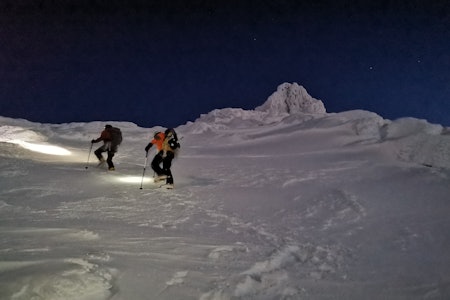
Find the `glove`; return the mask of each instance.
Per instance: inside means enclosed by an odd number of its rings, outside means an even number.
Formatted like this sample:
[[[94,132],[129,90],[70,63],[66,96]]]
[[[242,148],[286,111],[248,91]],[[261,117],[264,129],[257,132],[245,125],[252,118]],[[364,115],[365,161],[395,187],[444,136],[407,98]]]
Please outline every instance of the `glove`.
[[[147,153],[152,146],[152,144],[150,143],[145,147],[145,150]]]
[[[92,138],[91,143],[96,143],[96,141],[97,140],[93,139]]]

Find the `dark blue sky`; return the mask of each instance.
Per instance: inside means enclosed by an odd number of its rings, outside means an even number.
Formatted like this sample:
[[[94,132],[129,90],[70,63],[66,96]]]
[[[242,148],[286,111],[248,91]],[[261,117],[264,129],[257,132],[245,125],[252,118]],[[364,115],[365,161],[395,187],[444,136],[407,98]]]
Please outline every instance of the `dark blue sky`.
[[[263,1],[224,1],[174,0],[170,1],[66,0],[5,0],[0,3],[0,115],[49,123],[107,120],[129,121],[145,127],[158,125],[174,127],[196,119],[201,114],[216,108],[233,107],[252,109],[262,104],[282,82],[297,82],[305,87],[313,97],[321,99],[329,112],[362,109],[370,110],[390,119],[411,116],[450,126],[450,3],[446,1],[389,0],[379,1],[348,0],[344,1]]]

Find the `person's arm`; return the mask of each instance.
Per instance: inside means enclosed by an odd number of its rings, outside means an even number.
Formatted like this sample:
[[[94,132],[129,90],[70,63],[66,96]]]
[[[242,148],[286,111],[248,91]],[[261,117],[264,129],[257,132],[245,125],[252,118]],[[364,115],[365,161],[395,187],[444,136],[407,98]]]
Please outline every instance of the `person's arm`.
[[[151,143],[150,141],[146,147],[145,146],[145,151],[148,152],[149,150],[153,145],[152,141]]]

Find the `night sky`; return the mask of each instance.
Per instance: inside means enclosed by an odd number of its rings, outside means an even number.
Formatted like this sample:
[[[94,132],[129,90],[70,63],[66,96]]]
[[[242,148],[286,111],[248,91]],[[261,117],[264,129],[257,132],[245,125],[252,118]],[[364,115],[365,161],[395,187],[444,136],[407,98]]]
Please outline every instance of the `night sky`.
[[[129,121],[144,127],[156,126],[175,127],[217,108],[234,107],[252,109],[260,105],[284,82],[296,82],[305,87],[311,96],[322,100],[328,112],[363,109],[375,112],[386,118],[415,117],[450,127],[450,1],[433,0],[327,1],[264,1],[221,1],[177,0],[173,1],[113,0],[1,0],[0,8],[0,116],[22,118],[41,123],[58,123],[100,121]]]

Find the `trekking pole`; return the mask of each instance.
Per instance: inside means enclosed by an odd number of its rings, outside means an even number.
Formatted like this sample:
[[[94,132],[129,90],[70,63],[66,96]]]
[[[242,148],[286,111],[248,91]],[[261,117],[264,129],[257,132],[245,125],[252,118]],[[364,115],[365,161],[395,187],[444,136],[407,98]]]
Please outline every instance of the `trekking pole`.
[[[86,169],[88,169],[88,165],[90,157],[91,152],[93,147],[93,143],[91,143],[91,144],[88,156],[87,161],[85,168]]]
[[[148,156],[148,152],[146,152],[144,165],[143,170],[143,172],[141,182],[140,188],[142,191],[143,183],[143,182],[145,174],[147,163]]]

